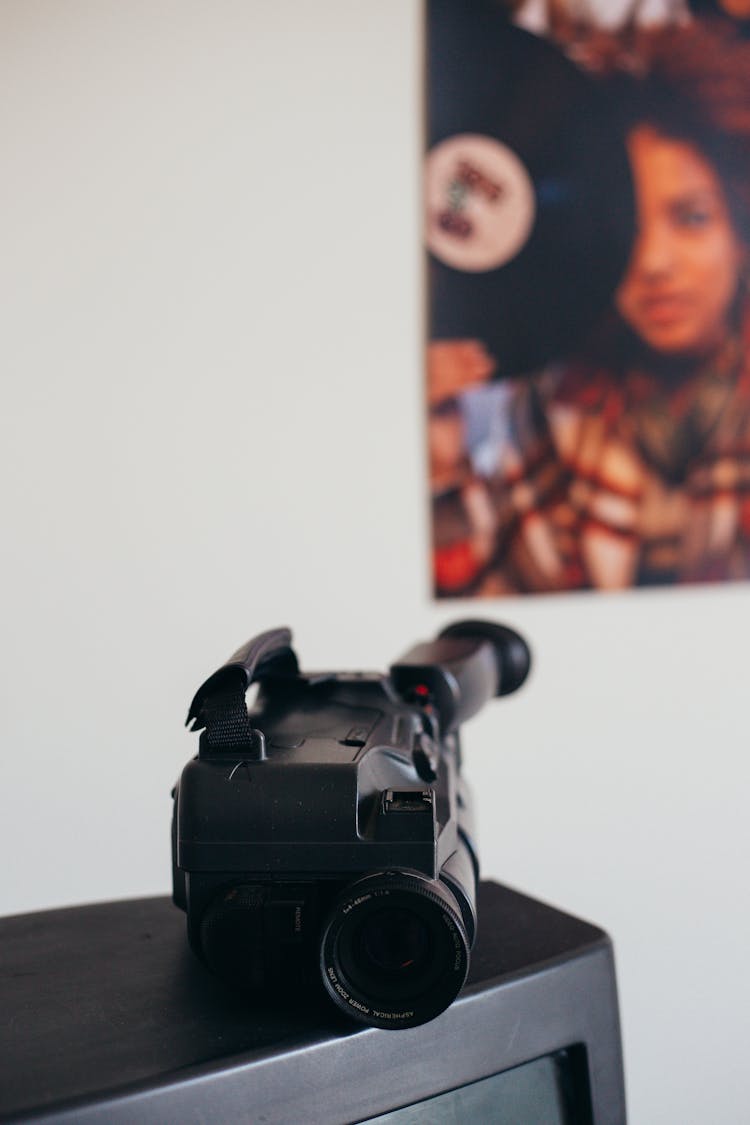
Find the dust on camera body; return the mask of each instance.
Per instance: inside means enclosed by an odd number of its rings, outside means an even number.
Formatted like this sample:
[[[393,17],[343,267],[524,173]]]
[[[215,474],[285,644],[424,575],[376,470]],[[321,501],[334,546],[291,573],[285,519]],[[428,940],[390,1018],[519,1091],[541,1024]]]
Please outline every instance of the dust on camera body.
[[[244,991],[303,996],[318,981],[341,1010],[366,1024],[386,1028],[412,1027],[434,1018],[453,1001],[465,981],[476,928],[477,853],[474,846],[470,795],[460,771],[459,726],[491,698],[514,691],[526,677],[530,657],[524,641],[510,629],[481,620],[450,625],[433,641],[415,646],[385,673],[301,673],[288,629],[271,630],[250,641],[198,689],[187,719],[193,730],[201,730],[198,755],[186,765],[175,791],[172,836],[174,902],[186,912],[190,946],[213,972]],[[245,691],[257,683],[256,699],[248,711]]]

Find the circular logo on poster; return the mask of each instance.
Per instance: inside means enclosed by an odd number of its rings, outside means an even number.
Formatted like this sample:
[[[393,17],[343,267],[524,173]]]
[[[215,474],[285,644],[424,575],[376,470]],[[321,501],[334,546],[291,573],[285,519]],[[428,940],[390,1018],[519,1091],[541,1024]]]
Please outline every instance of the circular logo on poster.
[[[532,182],[522,162],[511,149],[493,138],[477,134],[458,134],[437,144],[427,156],[425,177],[426,199],[426,240],[429,250],[446,265],[467,272],[484,272],[503,266],[517,255],[529,238],[535,219],[535,196]]]

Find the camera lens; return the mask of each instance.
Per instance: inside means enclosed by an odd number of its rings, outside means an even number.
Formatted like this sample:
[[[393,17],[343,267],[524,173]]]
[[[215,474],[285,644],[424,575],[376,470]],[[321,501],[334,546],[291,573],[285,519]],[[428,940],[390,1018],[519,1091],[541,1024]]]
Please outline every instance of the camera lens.
[[[468,968],[469,944],[456,900],[443,884],[415,873],[391,872],[368,876],[350,886],[331,911],[324,929],[321,947],[321,970],[325,987],[338,1006],[355,1018],[370,1025],[390,1028],[415,1026],[434,1018],[452,1002],[463,984]]]

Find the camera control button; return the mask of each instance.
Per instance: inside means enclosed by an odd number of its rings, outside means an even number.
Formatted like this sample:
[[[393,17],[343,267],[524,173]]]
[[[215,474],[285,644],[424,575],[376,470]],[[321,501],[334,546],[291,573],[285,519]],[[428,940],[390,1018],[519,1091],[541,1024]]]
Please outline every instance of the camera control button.
[[[413,750],[413,759],[418,775],[424,780],[430,782],[436,780],[439,761],[439,755],[436,745],[430,737],[419,731],[414,737]]]
[[[342,745],[346,746],[359,748],[363,747],[366,743],[369,732],[368,727],[356,726],[350,729],[344,738],[339,740]]]
[[[282,750],[291,750],[299,748],[305,741],[304,737],[294,734],[286,734],[278,733],[269,735],[269,742],[271,747]]]

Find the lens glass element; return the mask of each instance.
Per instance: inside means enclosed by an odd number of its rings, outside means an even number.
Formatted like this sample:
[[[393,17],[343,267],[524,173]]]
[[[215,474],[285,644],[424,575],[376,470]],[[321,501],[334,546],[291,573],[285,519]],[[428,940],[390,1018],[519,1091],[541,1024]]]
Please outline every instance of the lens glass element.
[[[363,971],[395,982],[420,972],[431,957],[433,946],[427,925],[415,912],[403,908],[385,908],[374,912],[362,922],[354,936],[353,953]]]

